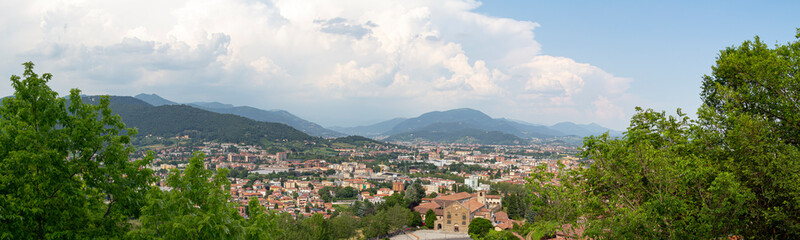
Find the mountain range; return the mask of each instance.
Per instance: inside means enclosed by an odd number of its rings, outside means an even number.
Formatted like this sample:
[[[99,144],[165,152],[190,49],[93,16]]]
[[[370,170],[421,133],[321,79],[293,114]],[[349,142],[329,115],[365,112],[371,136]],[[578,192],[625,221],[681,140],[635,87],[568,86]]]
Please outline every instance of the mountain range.
[[[237,106],[215,102],[194,102],[185,104],[187,105],[212,112],[237,115],[258,121],[269,122],[283,123],[312,136],[323,137],[342,137],[347,135],[323,127],[315,123],[303,119],[283,110],[264,110],[247,106]],[[155,106],[170,105],[180,105],[178,103],[165,99],[155,94],[139,94],[134,97]]]
[[[487,132],[494,131],[512,135],[522,139],[573,136],[582,137],[592,135],[598,135],[607,132],[613,136],[620,136],[621,132],[609,129],[596,124],[577,124],[569,122],[564,122],[549,126],[540,125],[501,118],[493,118],[478,110],[466,108],[443,111],[429,112],[414,118],[398,118],[366,126],[347,128],[335,128],[336,130],[349,134],[362,134],[368,137],[395,139],[398,134],[425,131],[445,132],[458,131],[465,129],[472,129]]]
[[[114,113],[120,116],[128,128],[138,128],[139,136],[145,136],[149,135],[165,137],[172,137],[180,135],[187,135],[193,138],[212,140],[218,140],[226,142],[244,142],[250,144],[259,144],[263,141],[309,141],[315,138],[282,123],[267,122],[257,121],[236,115],[216,113],[186,105],[167,105],[155,106],[136,98],[125,96],[110,96],[110,106]],[[100,98],[96,96],[84,96],[83,100],[89,103],[96,104]]]
[[[549,126],[528,123],[521,121],[502,118],[493,118],[478,110],[467,108],[429,112],[413,118],[397,118],[370,125],[351,127],[333,127],[329,129],[296,116],[284,110],[265,110],[247,106],[237,106],[216,102],[192,102],[184,105],[212,112],[235,115],[262,122],[273,122],[285,124],[312,136],[329,138],[355,135],[391,141],[423,141],[457,143],[505,144],[520,143],[526,143],[528,139],[572,136],[581,137],[609,132],[613,136],[620,136],[621,132],[612,130],[593,123],[589,124],[577,124],[570,122],[563,122]],[[135,98],[154,106],[176,106],[181,104],[163,98],[155,94],[138,94]]]

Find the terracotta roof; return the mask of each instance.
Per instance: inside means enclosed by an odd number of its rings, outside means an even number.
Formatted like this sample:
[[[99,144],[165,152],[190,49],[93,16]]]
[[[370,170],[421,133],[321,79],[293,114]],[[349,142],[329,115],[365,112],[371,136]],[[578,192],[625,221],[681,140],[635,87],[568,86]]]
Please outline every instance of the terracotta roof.
[[[416,211],[423,214],[427,212],[428,209],[436,209],[440,207],[441,206],[434,202],[427,202],[429,203],[424,203],[415,207],[414,206],[414,211]]]
[[[507,213],[500,211],[495,213],[495,221],[498,222],[508,222],[509,219]]]
[[[464,192],[459,192],[461,193],[457,193],[444,196],[440,196],[434,199],[438,200],[455,201],[473,197],[471,195],[471,194]]]
[[[476,199],[472,199],[461,204],[468,209],[470,213],[472,213],[484,207],[485,205],[481,203]]]

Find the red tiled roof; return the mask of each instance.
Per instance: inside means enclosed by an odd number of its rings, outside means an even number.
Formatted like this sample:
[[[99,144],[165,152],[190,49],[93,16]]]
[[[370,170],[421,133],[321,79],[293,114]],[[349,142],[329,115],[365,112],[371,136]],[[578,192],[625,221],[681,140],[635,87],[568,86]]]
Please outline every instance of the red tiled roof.
[[[509,219],[507,213],[500,211],[495,213],[495,221],[498,222],[508,222]]]
[[[472,213],[484,207],[485,205],[479,202],[478,201],[478,200],[473,198],[473,199],[470,200],[463,203],[461,204],[468,209],[470,213]]]
[[[436,200],[455,201],[461,200],[472,197],[471,194],[465,192],[462,192],[458,193],[442,196],[435,198]]]

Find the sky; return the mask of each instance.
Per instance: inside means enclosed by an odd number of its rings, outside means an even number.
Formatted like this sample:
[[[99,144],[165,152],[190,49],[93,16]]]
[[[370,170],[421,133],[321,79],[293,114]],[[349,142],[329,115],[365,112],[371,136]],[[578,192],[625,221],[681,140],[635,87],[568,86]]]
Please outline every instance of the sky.
[[[10,0],[0,2],[0,76],[22,75],[22,62],[33,61],[36,73],[52,72],[51,88],[64,96],[74,87],[89,95],[102,94],[132,96],[142,93],[154,93],[173,101],[184,103],[210,101],[269,109],[282,109],[324,126],[353,126],[370,124],[397,117],[414,117],[426,112],[471,107],[492,116],[550,125],[558,122],[595,123],[618,130],[627,127],[636,106],[674,113],[678,107],[691,114],[701,105],[699,95],[702,76],[709,74],[719,51],[759,36],[768,45],[795,41],[796,28],[800,26],[800,1],[574,1],[372,0],[356,1],[162,0],[110,1],[97,0],[63,1]],[[10,81],[0,85],[0,96],[13,95]]]

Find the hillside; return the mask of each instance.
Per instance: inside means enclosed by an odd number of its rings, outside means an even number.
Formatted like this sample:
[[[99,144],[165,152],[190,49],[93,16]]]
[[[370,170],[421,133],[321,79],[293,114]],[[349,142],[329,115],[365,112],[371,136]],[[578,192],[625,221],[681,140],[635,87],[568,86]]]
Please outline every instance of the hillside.
[[[360,134],[373,137],[389,136],[386,140],[409,139],[412,133],[427,135],[431,133],[449,133],[445,139],[459,138],[460,135],[466,134],[465,129],[480,130],[478,131],[469,131],[470,134],[493,132],[498,132],[512,135],[520,139],[539,139],[570,136],[583,137],[602,134],[607,131],[611,132],[612,136],[618,136],[622,133],[594,124],[575,124],[568,121],[551,126],[547,126],[500,118],[493,118],[486,114],[477,110],[465,108],[443,111],[436,111],[425,113],[417,117],[405,119],[399,118],[371,125],[347,128],[336,128],[340,131],[353,134]],[[503,142],[516,141],[515,139],[507,139]],[[453,126],[462,126],[453,130]],[[460,134],[452,134],[457,131]]]
[[[515,145],[528,143],[528,141],[511,134],[504,133],[499,131],[489,131],[475,128],[476,126],[471,124],[460,122],[462,123],[435,123],[425,127],[408,132],[395,134],[385,139],[387,141],[425,141],[445,143],[477,144],[496,145]]]
[[[436,123],[457,123],[469,125],[471,128],[490,132],[495,131],[513,135],[519,138],[544,138],[564,135],[563,133],[546,127],[547,126],[528,125],[522,124],[504,119],[495,119],[477,110],[466,108],[458,109],[444,111],[436,111],[423,114],[418,117],[404,120],[396,125],[389,131],[384,134],[389,135],[393,135],[417,131],[423,128],[435,131],[444,131],[444,129],[430,129],[449,125],[441,125]]]
[[[165,99],[155,94],[146,94],[142,93],[144,94],[139,94],[133,97],[135,98],[143,101],[153,106],[172,105],[179,105],[178,103]]]
[[[189,105],[212,112],[238,115],[244,117],[258,121],[269,122],[283,123],[310,135],[329,138],[332,137],[341,137],[346,135],[326,128],[314,123],[303,119],[283,110],[273,110],[269,111],[247,106],[239,106],[235,107],[231,105],[216,103],[193,103]]]
[[[115,114],[120,115],[127,126],[137,128],[141,137],[149,135],[165,137],[172,137],[180,135],[187,135],[192,138],[230,142],[243,142],[251,144],[259,144],[262,140],[273,141],[296,141],[311,140],[315,138],[283,124],[277,123],[261,122],[230,114],[223,114],[211,112],[185,105],[171,105],[153,106],[136,98],[124,96],[111,96],[111,107]],[[87,102],[95,103],[99,98],[90,96],[83,99]]]
[[[406,118],[395,118],[390,120],[389,120],[370,125],[351,127],[331,127],[333,130],[344,133],[353,135],[357,135],[371,137],[378,137],[391,130],[398,124],[408,119]]]
[[[283,110],[264,110],[247,106],[237,106],[216,102],[195,102],[185,104],[187,105],[213,112],[227,114],[232,114],[248,118],[253,120],[265,122],[283,123],[312,136],[331,138],[332,137],[342,137],[347,135],[323,127],[315,123],[303,119]],[[180,105],[178,103],[165,99],[155,94],[139,94],[134,97],[155,106],[170,105]]]

